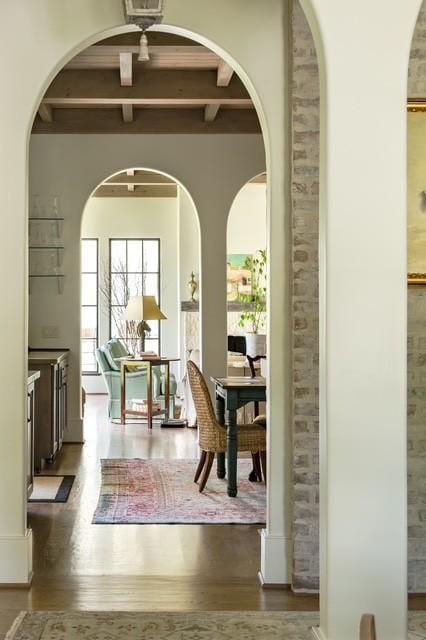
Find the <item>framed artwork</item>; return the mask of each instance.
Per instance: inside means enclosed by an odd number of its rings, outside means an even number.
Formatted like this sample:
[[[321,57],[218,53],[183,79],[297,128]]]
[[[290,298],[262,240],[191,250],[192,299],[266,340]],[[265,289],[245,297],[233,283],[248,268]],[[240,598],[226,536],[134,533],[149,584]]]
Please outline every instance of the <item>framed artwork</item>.
[[[408,113],[408,228],[408,285],[426,285],[426,113],[425,109],[409,108]]]
[[[239,300],[241,295],[252,295],[252,262],[253,256],[249,254],[232,254],[227,256],[227,301],[235,301]]]

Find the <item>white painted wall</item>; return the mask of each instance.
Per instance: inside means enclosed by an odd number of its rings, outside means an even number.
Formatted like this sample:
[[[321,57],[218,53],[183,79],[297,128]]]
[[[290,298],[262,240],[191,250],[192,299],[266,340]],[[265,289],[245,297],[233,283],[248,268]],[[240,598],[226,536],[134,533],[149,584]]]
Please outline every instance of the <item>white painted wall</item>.
[[[179,289],[181,301],[189,300],[190,294],[188,284],[193,270],[197,283],[200,284],[200,258],[199,225],[197,214],[192,201],[188,193],[183,189],[179,187]],[[198,300],[200,292],[198,288],[195,296]]]
[[[176,267],[178,260],[177,240],[178,234],[178,198],[92,198],[88,200],[83,216],[81,230],[82,238],[97,238],[99,255],[99,284],[105,286],[109,265],[109,238],[160,238],[160,289],[161,307],[168,319],[161,324],[161,335],[162,353],[174,358],[179,351],[178,300],[178,275]],[[104,344],[109,338],[109,317],[105,298],[100,294],[99,299],[100,310],[99,317],[99,344]],[[88,393],[106,393],[106,388],[101,376],[83,376],[83,385]]]
[[[260,249],[264,249],[267,245],[267,196],[265,184],[252,183],[244,186],[237,195],[233,203],[229,214],[227,232],[227,254],[253,254]]]
[[[30,194],[38,194],[42,202],[48,202],[52,193],[59,193],[62,214],[65,218],[64,229],[64,253],[63,270],[66,275],[63,295],[58,295],[55,283],[38,283],[30,297],[29,331],[30,343],[48,347],[67,346],[71,349],[70,385],[70,418],[66,440],[79,441],[83,436],[80,415],[80,400],[79,327],[75,320],[80,303],[80,274],[79,259],[81,231],[81,216],[90,195],[99,183],[115,172],[134,167],[156,169],[173,176],[184,184],[193,196],[198,213],[202,232],[206,236],[204,254],[206,279],[204,303],[211,304],[213,299],[219,298],[210,313],[204,313],[203,366],[207,376],[226,371],[226,318],[225,295],[226,261],[226,220],[234,197],[244,183],[265,166],[262,138],[257,135],[214,136],[152,135],[137,136],[117,135],[35,135],[31,137],[30,176]],[[53,339],[42,338],[41,329],[49,315],[49,325],[60,326],[60,337]],[[187,203],[187,226],[191,226],[193,240],[190,245],[196,247],[197,228],[191,224],[194,214]],[[178,274],[177,247],[176,243],[174,265]],[[216,284],[216,279],[220,280],[220,289]],[[182,149],[186,150],[184,163]]]
[[[227,224],[227,254],[252,253],[267,246],[267,197],[266,184],[246,183],[237,194],[230,209]],[[199,282],[199,234],[196,217],[194,222],[194,211],[192,201],[183,189],[180,189],[179,221],[180,237],[180,292],[181,300],[189,300],[189,283],[191,271],[195,272],[197,282]],[[197,300],[200,292],[196,292]]]

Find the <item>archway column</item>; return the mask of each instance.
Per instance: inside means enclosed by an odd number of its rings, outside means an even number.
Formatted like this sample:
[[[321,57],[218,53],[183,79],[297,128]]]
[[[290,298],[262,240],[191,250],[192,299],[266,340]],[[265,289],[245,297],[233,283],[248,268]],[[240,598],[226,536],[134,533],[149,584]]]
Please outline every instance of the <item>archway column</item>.
[[[198,199],[197,206],[204,211],[203,223],[200,228],[201,236],[201,265],[200,326],[201,362],[203,373],[211,390],[214,390],[209,376],[224,377],[227,373],[227,313],[226,290],[226,236],[228,207],[223,210],[218,209],[218,200],[203,199],[202,203]]]
[[[0,155],[0,168],[10,176],[9,188],[4,191],[2,197],[2,214],[5,218],[4,223],[5,234],[0,259],[0,269],[3,276],[1,286],[2,310],[1,336],[2,370],[0,389],[0,466],[2,480],[0,484],[0,583],[24,585],[31,581],[32,571],[32,537],[26,521],[26,470],[24,453],[27,447],[27,417],[25,413],[27,393],[26,377],[27,343],[26,298],[22,293],[28,291],[26,267],[27,261],[26,239],[27,233],[25,212],[27,205],[27,189],[21,187],[26,184],[26,135],[14,135],[4,126],[2,133],[2,141],[5,147],[13,150],[9,157]],[[10,223],[6,224],[6,216]]]
[[[407,623],[406,317],[406,91],[409,48],[420,0],[391,4],[384,0],[343,3],[338,0],[303,1],[316,32],[322,75],[322,130],[320,244],[320,561],[321,623],[315,637],[325,640],[349,640],[357,637],[361,614],[375,614],[378,637],[394,640],[406,639]],[[311,9],[316,9],[317,23]]]
[[[280,129],[270,141],[271,165],[268,169],[267,208],[268,226],[268,347],[267,351],[268,387],[267,419],[268,423],[268,450],[267,517],[266,526],[261,533],[261,566],[259,576],[263,585],[286,585],[291,583],[292,567],[292,452],[291,421],[292,374],[291,357],[291,338],[292,324],[290,278],[291,268],[291,217],[289,175],[290,164],[287,157],[284,172],[279,170],[279,157],[290,152],[289,136],[290,128],[289,121],[290,113],[288,109],[285,115],[287,126]],[[283,207],[283,192],[285,199]]]

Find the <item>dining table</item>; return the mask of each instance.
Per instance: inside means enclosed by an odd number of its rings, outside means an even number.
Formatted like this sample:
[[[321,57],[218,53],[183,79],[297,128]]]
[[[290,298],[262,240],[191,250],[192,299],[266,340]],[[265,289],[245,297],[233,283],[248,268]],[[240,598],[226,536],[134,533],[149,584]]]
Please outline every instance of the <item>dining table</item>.
[[[210,377],[215,387],[216,407],[216,417],[219,423],[227,426],[227,492],[229,497],[236,497],[238,492],[237,481],[238,435],[237,413],[238,409],[251,402],[266,402],[266,379],[262,377],[230,377],[222,378]],[[226,474],[225,465],[225,454],[218,454],[217,463],[217,474],[219,478],[224,478]]]

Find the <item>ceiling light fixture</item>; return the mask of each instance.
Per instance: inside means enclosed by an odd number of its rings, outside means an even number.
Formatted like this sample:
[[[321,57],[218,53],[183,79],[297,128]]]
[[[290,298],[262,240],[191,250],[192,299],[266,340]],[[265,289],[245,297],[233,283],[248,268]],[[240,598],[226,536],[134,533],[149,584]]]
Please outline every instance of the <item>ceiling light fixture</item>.
[[[149,60],[148,40],[145,31],[155,24],[159,24],[163,20],[164,14],[164,8],[165,0],[124,0],[124,10],[127,23],[136,24],[142,31],[138,60],[143,62]]]

